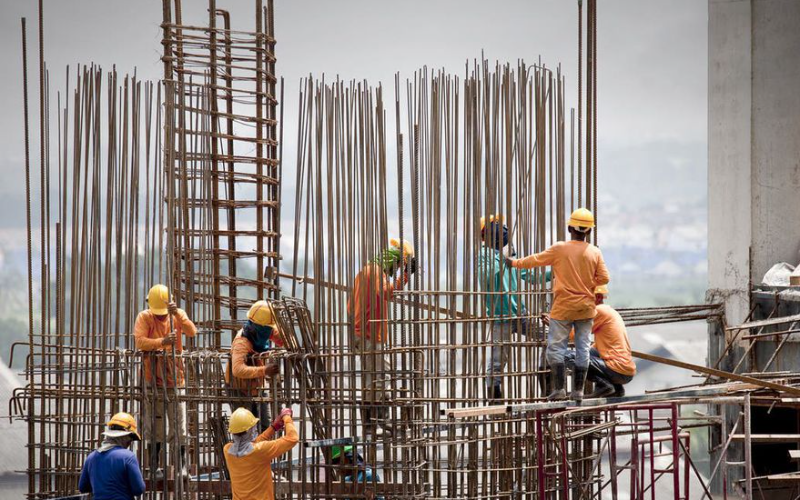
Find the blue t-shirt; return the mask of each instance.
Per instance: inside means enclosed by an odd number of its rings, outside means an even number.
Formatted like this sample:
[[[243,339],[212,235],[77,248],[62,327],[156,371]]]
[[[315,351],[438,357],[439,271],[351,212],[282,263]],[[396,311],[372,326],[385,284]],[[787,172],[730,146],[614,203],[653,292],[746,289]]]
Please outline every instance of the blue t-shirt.
[[[93,500],[131,500],[136,496],[143,494],[145,490],[145,485],[139,467],[138,461],[134,453],[122,447],[117,447],[103,453],[94,450],[87,458],[83,466],[79,482],[79,490],[83,493],[93,493]]]

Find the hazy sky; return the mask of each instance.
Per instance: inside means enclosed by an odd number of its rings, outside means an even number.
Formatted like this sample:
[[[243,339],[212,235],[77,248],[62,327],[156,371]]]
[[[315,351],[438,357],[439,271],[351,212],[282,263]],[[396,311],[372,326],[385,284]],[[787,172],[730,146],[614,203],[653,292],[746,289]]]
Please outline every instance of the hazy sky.
[[[520,57],[532,62],[540,57],[551,68],[560,63],[566,76],[570,99],[566,107],[576,106],[577,12],[576,1],[558,0],[497,1],[453,0],[408,0],[403,3],[373,0],[276,0],[277,72],[287,80],[287,112],[296,109],[298,81],[309,73],[360,79],[391,86],[396,71],[407,77],[423,65],[463,74],[464,61],[484,54],[491,60],[515,62]],[[672,197],[679,199],[705,198],[707,98],[707,2],[700,0],[602,0],[598,8],[598,108],[600,191],[611,200],[636,190],[630,204]],[[54,88],[63,88],[65,65],[94,62],[109,70],[114,63],[121,72],[137,70],[140,78],[160,78],[161,1],[45,0],[45,52]],[[28,16],[29,63],[32,116],[38,116],[36,4],[34,0],[0,0],[0,52],[5,76],[0,81],[0,167],[5,181],[0,184],[0,228],[24,224],[23,158],[20,17]],[[218,7],[231,10],[235,29],[253,29],[253,1],[218,1]],[[185,23],[205,17],[205,1],[184,1]],[[287,122],[286,149],[292,150],[292,120]],[[32,134],[33,161],[36,166],[36,134]]]

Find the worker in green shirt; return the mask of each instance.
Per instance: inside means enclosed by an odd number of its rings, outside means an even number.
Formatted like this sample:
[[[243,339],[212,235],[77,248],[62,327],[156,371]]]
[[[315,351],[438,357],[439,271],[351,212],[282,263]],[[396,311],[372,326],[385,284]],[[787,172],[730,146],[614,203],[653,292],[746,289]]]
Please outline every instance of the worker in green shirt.
[[[512,332],[528,336],[532,333],[533,323],[526,317],[528,313],[518,294],[518,279],[534,282],[535,274],[525,270],[520,272],[505,265],[505,252],[509,252],[512,257],[514,253],[509,244],[509,232],[500,214],[490,216],[488,223],[483,216],[480,223],[482,244],[478,253],[478,275],[481,288],[486,294],[485,298],[486,316],[493,318],[490,323],[491,355],[487,363],[487,377],[486,384],[488,404],[499,404],[503,398],[502,376],[509,357],[510,341]],[[545,276],[545,280],[549,281],[549,271]]]

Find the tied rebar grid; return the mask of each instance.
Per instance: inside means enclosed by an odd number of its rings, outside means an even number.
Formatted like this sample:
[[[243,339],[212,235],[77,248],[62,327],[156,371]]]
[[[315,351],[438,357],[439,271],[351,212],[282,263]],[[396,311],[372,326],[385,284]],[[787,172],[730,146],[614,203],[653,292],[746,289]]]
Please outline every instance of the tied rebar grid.
[[[226,345],[241,326],[247,310],[255,300],[278,296],[278,277],[280,217],[277,98],[276,94],[274,20],[272,1],[254,0],[255,31],[249,32],[232,30],[229,12],[218,8],[214,0],[208,2],[208,25],[190,26],[182,24],[181,0],[163,0],[163,24],[165,107],[164,157],[167,176],[168,229],[167,251],[172,255],[171,284],[178,303],[184,306],[199,328],[198,344],[207,347]]]

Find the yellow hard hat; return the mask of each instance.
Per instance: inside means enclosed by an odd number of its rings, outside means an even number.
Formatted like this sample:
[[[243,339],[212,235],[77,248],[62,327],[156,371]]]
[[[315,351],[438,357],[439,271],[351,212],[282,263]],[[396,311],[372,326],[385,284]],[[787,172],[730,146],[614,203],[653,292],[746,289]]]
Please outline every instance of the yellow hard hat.
[[[607,285],[601,285],[597,287],[596,286],[595,291],[594,290],[595,295],[608,295],[608,289]]]
[[[403,253],[403,257],[404,261],[407,257],[414,257],[414,249],[412,244],[406,240],[401,241],[395,238],[391,238],[389,242],[391,247],[402,248]]]
[[[239,407],[232,414],[229,421],[229,427],[228,429],[231,434],[238,434],[247,431],[259,422],[258,418],[254,416],[252,412],[243,407]]]
[[[593,216],[592,212],[585,208],[579,208],[572,212],[569,220],[568,225],[572,227],[579,228],[594,228],[595,226],[594,216]]]
[[[275,325],[274,313],[271,305],[264,300],[259,300],[252,305],[247,314],[247,319],[260,326],[270,326],[274,327]]]
[[[493,215],[489,215],[489,219],[488,222],[491,223],[497,221],[495,222],[501,223],[503,222],[503,218],[501,214],[495,214]],[[480,227],[481,231],[483,231],[486,225],[486,217],[481,217],[480,220]]]
[[[168,305],[170,298],[169,290],[164,284],[156,284],[149,291],[147,300],[150,312],[156,315],[166,315],[168,312]]]
[[[114,415],[107,423],[108,428],[103,434],[109,437],[120,437],[126,435],[131,435],[135,436],[136,440],[141,440],[141,436],[138,434],[136,422],[134,417],[128,413],[121,412]]]

